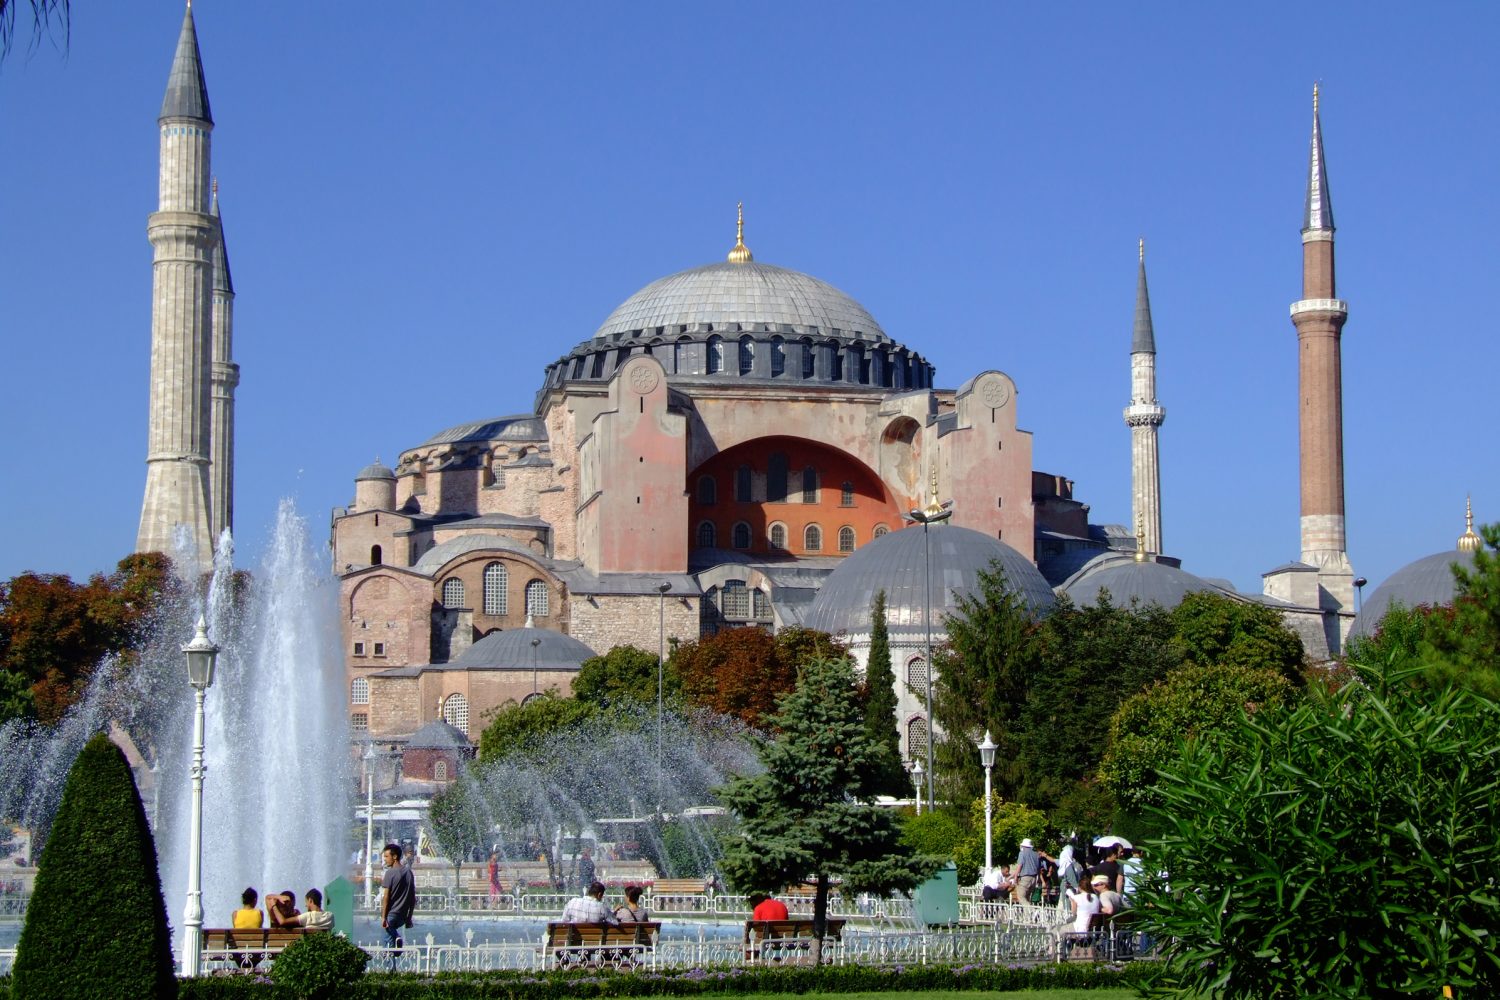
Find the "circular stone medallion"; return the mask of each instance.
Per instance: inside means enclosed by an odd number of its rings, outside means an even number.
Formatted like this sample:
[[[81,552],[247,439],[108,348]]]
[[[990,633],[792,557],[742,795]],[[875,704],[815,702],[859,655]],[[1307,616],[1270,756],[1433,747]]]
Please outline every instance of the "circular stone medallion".
[[[659,383],[659,374],[653,367],[647,364],[637,364],[631,372],[629,378],[632,389],[638,394],[643,396],[649,394],[655,390]]]
[[[1010,390],[1004,379],[998,376],[988,376],[983,379],[979,388],[980,397],[990,408],[997,409],[1004,406],[1010,397]]]

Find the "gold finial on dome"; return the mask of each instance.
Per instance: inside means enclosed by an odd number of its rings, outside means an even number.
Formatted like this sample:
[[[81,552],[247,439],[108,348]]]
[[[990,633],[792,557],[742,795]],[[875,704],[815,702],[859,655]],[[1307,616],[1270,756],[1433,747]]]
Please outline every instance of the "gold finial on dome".
[[[1473,524],[1472,504],[1471,497],[1466,496],[1466,529],[1463,535],[1458,539],[1457,546],[1458,551],[1471,552],[1480,550],[1483,546],[1483,539],[1474,531]]]
[[[743,202],[737,204],[737,229],[736,244],[729,253],[727,258],[730,263],[745,263],[753,261],[753,256],[748,247],[744,244],[743,237],[744,226],[743,219]]]
[[[1147,554],[1145,548],[1144,515],[1138,513],[1136,528],[1136,543],[1135,562],[1143,562],[1147,561]]]

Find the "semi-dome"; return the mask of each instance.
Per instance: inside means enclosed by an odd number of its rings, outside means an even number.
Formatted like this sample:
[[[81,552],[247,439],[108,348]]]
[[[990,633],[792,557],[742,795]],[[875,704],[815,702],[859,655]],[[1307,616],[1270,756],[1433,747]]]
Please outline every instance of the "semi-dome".
[[[870,612],[876,591],[885,589],[889,632],[911,636],[925,631],[924,611],[927,598],[925,569],[927,553],[922,530],[909,527],[872,540],[849,556],[827,577],[803,622],[808,627],[835,634],[867,634],[870,629]],[[1036,615],[1055,606],[1054,594],[1034,564],[1010,546],[982,532],[949,524],[930,528],[932,622],[935,633],[941,634],[945,615],[958,613],[958,598],[979,592],[979,573],[998,564],[1011,591]]]
[[[358,481],[392,480],[396,478],[393,470],[386,466],[377,459],[377,460],[359,471],[355,478]]]
[[[1452,569],[1455,564],[1472,571],[1474,560],[1473,550],[1450,550],[1423,557],[1399,569],[1386,580],[1364,601],[1350,631],[1350,636],[1373,636],[1381,620],[1394,604],[1399,604],[1407,608],[1450,605],[1456,597],[1456,586]]]
[[[760,330],[765,327],[784,333],[856,336],[880,344],[891,340],[865,307],[832,285],[804,273],[764,263],[726,261],[685,270],[654,281],[621,303],[595,332],[595,340],[634,334],[676,333],[689,326],[711,324],[716,331]]]
[[[501,669],[555,671],[577,671],[583,662],[597,655],[589,646],[571,636],[549,629],[526,627],[493,632],[481,638],[453,661],[453,667],[463,669]]]
[[[1118,554],[1091,561],[1062,584],[1058,589],[1080,607],[1092,607],[1098,604],[1101,593],[1107,590],[1113,607],[1129,607],[1133,602],[1143,606],[1155,604],[1169,610],[1176,607],[1190,593],[1216,590],[1212,584],[1179,568],[1152,560],[1136,561],[1133,554]]]

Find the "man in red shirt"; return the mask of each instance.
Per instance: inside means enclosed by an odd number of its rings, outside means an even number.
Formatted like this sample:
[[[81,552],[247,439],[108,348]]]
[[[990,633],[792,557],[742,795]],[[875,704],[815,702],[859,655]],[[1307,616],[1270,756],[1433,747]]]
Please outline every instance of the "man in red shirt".
[[[752,899],[755,903],[751,918],[755,920],[782,921],[789,919],[788,909],[785,904],[773,897],[759,896],[758,902]]]

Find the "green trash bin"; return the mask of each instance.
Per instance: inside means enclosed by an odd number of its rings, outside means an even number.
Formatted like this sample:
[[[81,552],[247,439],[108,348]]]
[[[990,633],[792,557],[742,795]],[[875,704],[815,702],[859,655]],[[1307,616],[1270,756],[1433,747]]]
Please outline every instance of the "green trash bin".
[[[348,937],[353,938],[354,885],[347,877],[339,876],[325,886],[323,907],[334,915],[334,930]]]
[[[941,868],[926,882],[916,888],[913,896],[915,912],[918,920],[926,926],[958,924],[959,920],[959,900],[956,865],[950,861]]]

